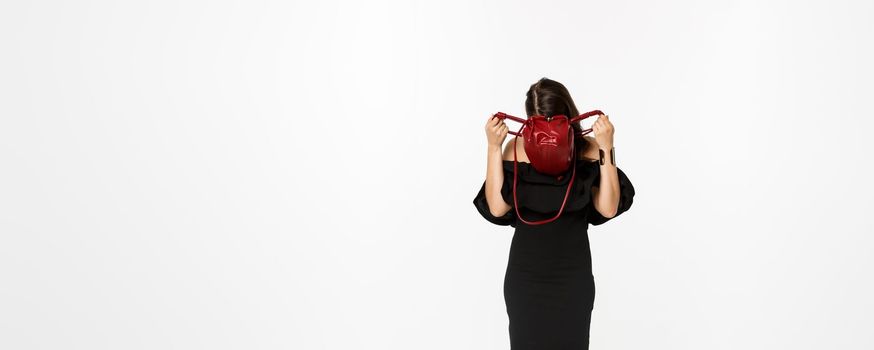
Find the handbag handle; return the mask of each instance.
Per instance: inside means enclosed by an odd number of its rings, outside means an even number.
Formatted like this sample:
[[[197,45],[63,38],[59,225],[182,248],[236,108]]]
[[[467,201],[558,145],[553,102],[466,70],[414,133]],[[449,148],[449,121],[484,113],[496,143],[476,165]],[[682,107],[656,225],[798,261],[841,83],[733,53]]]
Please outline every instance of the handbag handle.
[[[529,124],[529,120],[516,117],[502,112],[498,112],[494,115],[501,119],[510,119],[523,124],[523,127],[517,132],[511,131],[507,132],[513,135],[520,136],[522,129]],[[569,120],[569,123],[571,123],[596,115],[604,114],[599,110],[593,110],[575,117],[574,117]],[[576,132],[575,135],[583,136],[593,131],[592,127],[591,128],[583,129],[581,132]],[[555,117],[567,117],[562,115],[554,116]]]

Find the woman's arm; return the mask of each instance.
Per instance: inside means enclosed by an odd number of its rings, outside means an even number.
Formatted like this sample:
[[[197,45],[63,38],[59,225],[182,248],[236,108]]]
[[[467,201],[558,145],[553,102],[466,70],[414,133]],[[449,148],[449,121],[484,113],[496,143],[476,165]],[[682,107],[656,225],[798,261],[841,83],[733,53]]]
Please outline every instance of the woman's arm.
[[[609,148],[605,150],[605,163],[600,166],[600,177],[599,186],[593,186],[593,198],[595,209],[603,216],[609,219],[616,215],[618,209],[620,190],[617,170],[616,166],[610,163],[609,152]]]
[[[506,214],[512,207],[504,201],[501,192],[504,181],[503,160],[503,155],[500,146],[490,145],[488,147],[487,171],[485,183],[485,190],[486,198],[490,211],[493,216],[500,217]]]
[[[503,163],[503,155],[501,147],[508,133],[508,128],[502,120],[492,115],[486,122],[485,129],[487,136],[487,170],[485,184],[485,194],[490,213],[494,216],[500,217],[506,214],[512,207],[503,200],[501,193],[504,180]]]
[[[593,126],[593,130],[598,148],[604,152],[604,163],[600,165],[600,178],[598,186],[593,186],[593,202],[595,208],[600,214],[606,218],[611,218],[617,214],[620,196],[620,189],[617,168],[610,152],[613,147],[613,137],[614,129],[612,124],[606,115],[601,115]]]

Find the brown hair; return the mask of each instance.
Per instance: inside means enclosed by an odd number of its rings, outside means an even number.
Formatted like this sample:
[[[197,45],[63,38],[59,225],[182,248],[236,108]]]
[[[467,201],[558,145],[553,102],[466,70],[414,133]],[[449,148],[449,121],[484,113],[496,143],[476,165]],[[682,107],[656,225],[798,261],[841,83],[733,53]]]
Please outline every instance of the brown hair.
[[[580,114],[567,88],[562,84],[556,81],[544,77],[532,84],[526,94],[525,108],[528,117],[536,115],[552,116],[557,115],[564,115],[570,118],[576,117]],[[576,136],[575,139],[575,146],[576,152],[580,152],[584,150],[588,142],[585,138]],[[581,132],[582,128],[579,120],[571,125],[575,133]]]

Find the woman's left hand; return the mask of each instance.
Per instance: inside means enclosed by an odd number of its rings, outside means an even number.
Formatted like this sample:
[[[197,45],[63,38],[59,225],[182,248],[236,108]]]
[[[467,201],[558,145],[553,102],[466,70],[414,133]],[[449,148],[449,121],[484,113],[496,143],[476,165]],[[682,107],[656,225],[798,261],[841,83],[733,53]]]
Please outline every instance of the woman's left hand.
[[[599,148],[607,150],[611,149],[613,147],[613,143],[614,129],[613,125],[610,121],[608,115],[599,115],[597,120],[594,123],[592,127],[595,138]]]

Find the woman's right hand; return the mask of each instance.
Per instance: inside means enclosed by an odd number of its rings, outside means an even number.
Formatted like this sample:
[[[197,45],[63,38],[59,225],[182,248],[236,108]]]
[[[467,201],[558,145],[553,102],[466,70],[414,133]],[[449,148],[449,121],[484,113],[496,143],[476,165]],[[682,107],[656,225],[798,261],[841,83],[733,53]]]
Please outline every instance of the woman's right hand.
[[[493,146],[501,148],[506,137],[508,133],[509,129],[502,119],[492,115],[487,121],[485,126],[485,130],[487,137],[487,141],[489,146]]]

